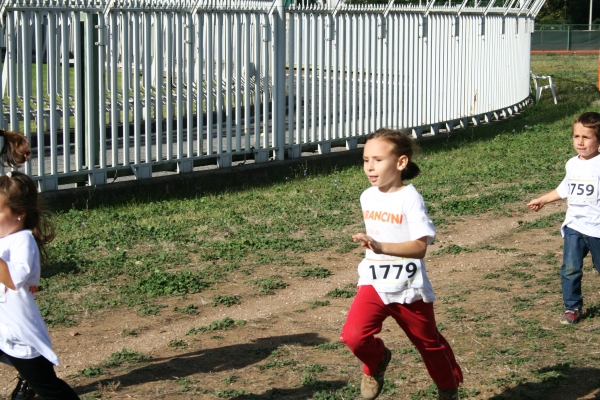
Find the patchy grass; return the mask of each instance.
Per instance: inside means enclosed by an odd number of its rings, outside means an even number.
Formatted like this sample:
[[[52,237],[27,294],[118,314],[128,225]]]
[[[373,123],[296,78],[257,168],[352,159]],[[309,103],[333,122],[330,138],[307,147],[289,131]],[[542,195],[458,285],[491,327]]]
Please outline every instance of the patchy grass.
[[[240,326],[245,324],[245,321],[241,320],[236,321],[231,318],[227,317],[220,321],[213,321],[210,325],[198,327],[199,328],[193,328],[188,331],[187,335],[191,335],[210,331],[221,330],[226,330],[236,325]]]

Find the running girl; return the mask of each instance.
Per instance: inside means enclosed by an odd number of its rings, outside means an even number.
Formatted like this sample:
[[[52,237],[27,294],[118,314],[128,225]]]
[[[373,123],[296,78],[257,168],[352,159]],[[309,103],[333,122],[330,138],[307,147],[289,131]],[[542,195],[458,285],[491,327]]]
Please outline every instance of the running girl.
[[[381,339],[373,335],[381,331],[383,322],[388,316],[392,316],[421,354],[428,372],[438,387],[438,399],[458,400],[458,387],[462,379],[461,370],[448,343],[437,329],[433,308],[435,298],[431,284],[427,276],[423,259],[428,245],[432,243],[436,234],[434,226],[428,215],[422,198],[413,185],[406,185],[404,181],[416,177],[420,171],[417,165],[411,161],[414,144],[411,138],[400,131],[381,128],[367,137],[363,155],[365,173],[373,186],[363,192],[360,199],[367,233],[357,233],[351,237],[366,248],[365,258],[359,265],[358,292],[350,308],[340,338],[363,364],[363,377],[361,383],[361,396],[366,399],[375,399],[382,390],[385,372],[392,355]]]
[[[69,385],[57,377],[53,367],[59,363],[56,355],[53,351],[49,335],[34,298],[40,279],[40,254],[46,258],[45,246],[54,238],[53,229],[45,220],[39,207],[36,186],[30,177],[22,173],[14,171],[0,177],[0,361],[14,366],[19,374],[19,384],[10,398],[14,399],[24,395],[23,379],[43,400],[70,400],[79,398]],[[29,158],[30,150],[26,138],[18,133],[0,130],[0,136],[4,137],[4,145],[0,151],[0,161],[11,167],[17,167]]]

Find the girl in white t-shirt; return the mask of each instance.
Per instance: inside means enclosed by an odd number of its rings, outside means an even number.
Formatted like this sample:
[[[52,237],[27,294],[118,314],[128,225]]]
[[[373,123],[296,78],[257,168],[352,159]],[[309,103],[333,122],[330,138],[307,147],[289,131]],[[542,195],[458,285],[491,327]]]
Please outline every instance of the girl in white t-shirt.
[[[38,396],[45,400],[63,400],[80,399],[70,386],[56,376],[53,366],[58,364],[58,358],[53,351],[49,335],[34,298],[40,279],[40,249],[42,256],[46,256],[44,246],[53,239],[54,233],[52,228],[43,217],[38,202],[38,192],[35,184],[30,177],[22,173],[14,171],[0,177],[0,361],[14,366],[19,374],[19,383],[10,398],[32,398],[34,393],[27,389],[27,385],[33,389]],[[17,167],[29,158],[30,150],[26,138],[18,133],[0,130],[0,136],[4,137],[4,145],[0,152],[0,158],[4,166]]]
[[[380,394],[384,381],[384,375],[392,354],[380,338],[373,336],[381,331],[383,322],[388,316],[392,316],[421,354],[428,372],[438,387],[438,399],[458,400],[458,387],[462,379],[461,370],[448,343],[437,329],[433,308],[434,294],[425,269],[424,258],[427,246],[432,243],[436,235],[434,226],[428,215],[422,198],[413,185],[406,185],[404,181],[416,177],[420,171],[417,165],[411,161],[414,143],[410,137],[398,130],[380,129],[367,137],[363,155],[365,173],[373,186],[361,194],[361,205],[367,233],[357,233],[351,237],[367,249],[365,258],[359,265],[358,292],[350,308],[340,338],[363,364],[363,377],[361,383],[361,396],[366,399],[374,399]]]
[[[587,254],[591,253],[594,266],[600,273],[600,208],[599,197],[600,161],[600,113],[594,112],[585,112],[575,120],[572,130],[572,138],[574,149],[578,154],[567,161],[565,178],[556,189],[528,203],[528,207],[535,211],[540,210],[545,204],[566,198],[568,199],[568,207],[561,231],[564,239],[563,265],[561,267],[561,276],[564,310],[560,320],[561,324],[577,324],[582,316],[583,300],[581,288],[581,282],[583,274],[583,260]]]

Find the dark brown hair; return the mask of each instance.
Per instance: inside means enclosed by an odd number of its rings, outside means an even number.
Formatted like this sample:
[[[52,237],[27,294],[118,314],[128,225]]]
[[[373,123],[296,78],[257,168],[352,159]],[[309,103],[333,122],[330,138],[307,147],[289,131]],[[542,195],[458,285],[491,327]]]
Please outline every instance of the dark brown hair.
[[[0,136],[4,138],[4,145],[0,150],[0,161],[3,166],[18,167],[26,161],[28,161],[31,153],[29,144],[27,138],[18,132],[6,131],[0,129]]]
[[[40,201],[36,185],[28,175],[17,171],[12,171],[0,177],[0,200],[16,214],[25,213],[24,228],[30,230],[40,250],[41,258],[43,262],[47,261],[48,257],[45,245],[52,241],[55,235],[53,226],[48,222],[40,205]],[[27,139],[19,133],[0,130],[0,136],[4,137],[4,144],[0,152],[0,163],[5,166],[16,168],[29,159],[30,149]]]
[[[401,178],[403,181],[415,178],[420,172],[418,165],[411,160],[416,148],[415,142],[407,131],[384,128],[381,128],[374,132],[373,132],[367,136],[366,142],[373,139],[381,139],[387,141],[393,145],[393,153],[398,157],[405,156],[409,159],[407,166],[401,173]]]
[[[600,140],[600,113],[594,112],[587,112],[580,115],[574,122],[574,124],[581,123],[584,127],[594,129],[597,139]]]

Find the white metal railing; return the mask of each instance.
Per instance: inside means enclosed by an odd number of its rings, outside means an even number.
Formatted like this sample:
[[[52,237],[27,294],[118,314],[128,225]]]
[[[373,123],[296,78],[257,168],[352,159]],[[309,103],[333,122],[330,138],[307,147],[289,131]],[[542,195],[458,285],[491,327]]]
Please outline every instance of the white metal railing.
[[[529,49],[534,17],[545,0],[508,1],[499,8],[492,1],[439,6],[432,0],[419,6],[356,6],[339,3],[327,8],[316,6],[283,8],[282,0],[262,2],[223,1],[123,0],[75,2],[71,0],[5,1],[0,8],[0,44],[4,47],[0,93],[1,128],[22,131],[31,141],[36,156],[24,167],[43,191],[54,190],[62,183],[106,184],[107,176],[133,174],[139,179],[151,178],[153,171],[167,168],[187,173],[200,163],[215,163],[220,167],[229,167],[236,156],[252,157],[258,162],[299,156],[306,146],[317,146],[321,153],[330,152],[331,143],[344,142],[348,148],[356,147],[358,138],[381,126],[412,129],[415,135],[431,134],[515,112],[529,97]]]

